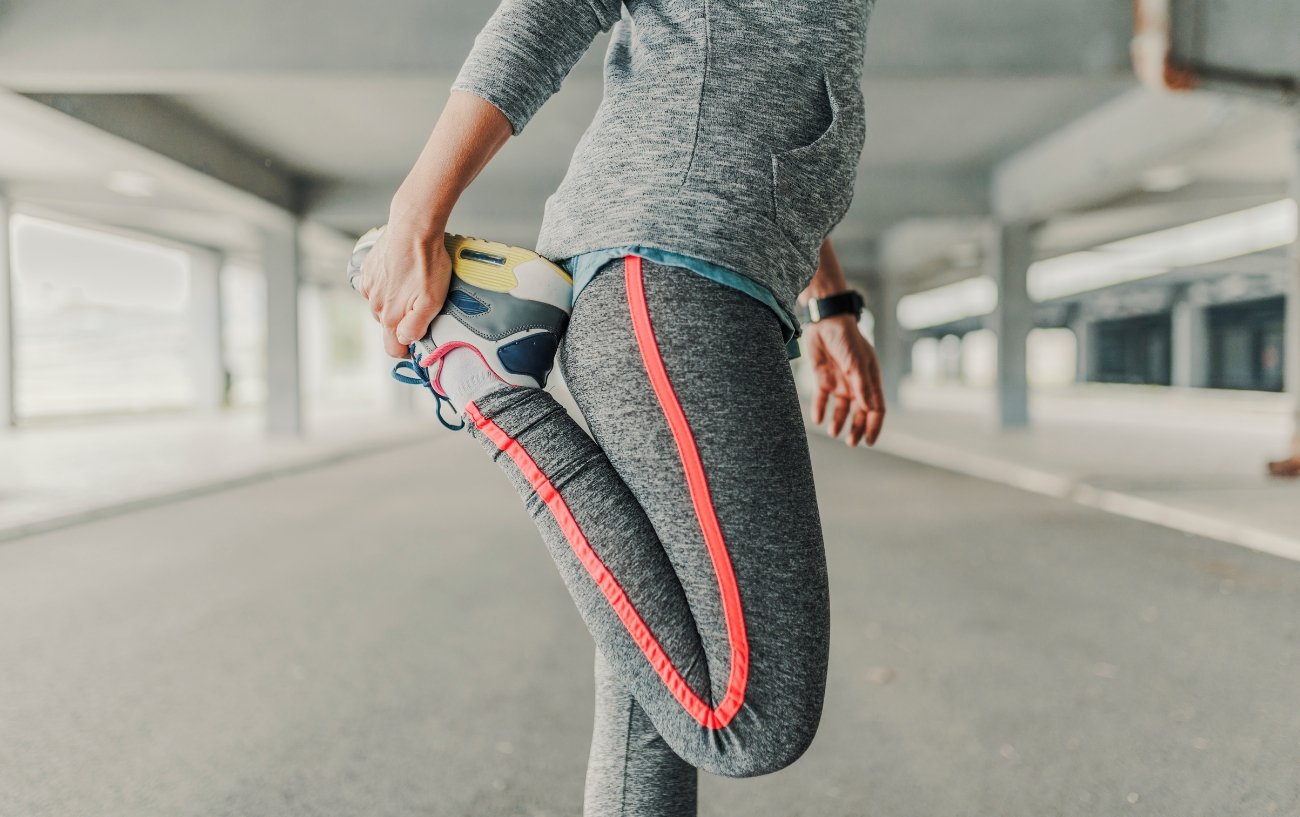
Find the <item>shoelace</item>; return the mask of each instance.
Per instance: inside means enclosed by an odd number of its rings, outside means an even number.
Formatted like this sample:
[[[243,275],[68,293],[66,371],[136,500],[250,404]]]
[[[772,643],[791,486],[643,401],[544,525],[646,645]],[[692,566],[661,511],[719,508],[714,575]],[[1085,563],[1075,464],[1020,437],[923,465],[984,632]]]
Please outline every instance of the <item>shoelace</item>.
[[[437,392],[433,387],[426,369],[420,366],[412,359],[399,361],[393,368],[392,375],[395,380],[402,383],[427,388],[437,401],[436,416],[440,423],[453,432],[465,428],[465,421],[457,415],[459,425],[453,425],[444,418],[442,410],[444,403],[456,411],[450,400]],[[414,358],[415,351],[413,346],[412,353]]]

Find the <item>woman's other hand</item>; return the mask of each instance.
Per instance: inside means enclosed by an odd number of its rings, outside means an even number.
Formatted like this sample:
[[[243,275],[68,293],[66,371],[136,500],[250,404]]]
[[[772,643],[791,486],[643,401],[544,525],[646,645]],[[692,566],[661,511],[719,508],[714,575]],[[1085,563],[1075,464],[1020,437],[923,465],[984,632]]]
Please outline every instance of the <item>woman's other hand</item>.
[[[874,445],[882,429],[886,410],[879,363],[874,348],[862,334],[853,315],[838,315],[807,325],[804,330],[805,348],[816,373],[818,383],[812,406],[813,421],[821,426],[827,419],[829,406],[829,431],[832,436],[838,438],[847,426],[846,442],[851,447],[865,441],[868,446]]]

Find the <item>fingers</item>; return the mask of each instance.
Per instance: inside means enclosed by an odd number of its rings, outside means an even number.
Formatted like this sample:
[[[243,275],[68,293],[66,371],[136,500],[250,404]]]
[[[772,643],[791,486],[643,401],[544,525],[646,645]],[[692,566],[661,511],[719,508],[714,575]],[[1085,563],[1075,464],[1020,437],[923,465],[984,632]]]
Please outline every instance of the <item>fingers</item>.
[[[382,291],[376,285],[376,280],[364,271],[357,289],[367,301],[372,318],[377,321],[381,321],[381,316],[385,306],[385,301]]]
[[[869,411],[866,415],[865,430],[865,440],[868,446],[874,446],[882,430],[886,412],[882,409]]]
[[[381,326],[385,350],[389,356],[397,358],[404,358],[408,355],[407,345],[397,337],[396,329],[406,313],[404,306],[394,306],[392,301],[388,299],[383,305],[378,317]]]
[[[848,375],[849,384],[855,411],[855,426],[860,418],[862,425],[862,432],[856,441],[850,439],[850,445],[855,445],[864,440],[869,447],[875,444],[883,427],[886,410],[882,383],[879,367],[873,354],[868,353],[860,365],[853,368]]]
[[[410,355],[408,344],[403,343],[396,338],[395,330],[388,327],[384,327],[383,334],[383,341],[386,353],[391,357],[395,358],[404,359]]]
[[[840,394],[835,395],[836,403],[832,414],[830,430],[831,436],[838,438],[842,431],[849,414],[852,402],[848,395]]]
[[[824,422],[826,413],[826,407],[830,396],[832,392],[830,388],[820,387],[813,398],[812,413],[814,423],[819,426]]]
[[[382,261],[386,247],[386,235],[380,235],[377,241],[370,248],[361,264],[360,273],[356,281],[356,289],[367,301],[371,299],[378,273],[382,270]]]
[[[441,304],[436,304],[426,295],[420,295],[396,326],[395,335],[398,341],[407,344],[424,337],[428,330],[430,324],[441,308]]]
[[[855,447],[862,441],[867,429],[868,419],[867,413],[860,411],[854,411],[852,420],[850,424],[848,436],[846,442],[849,447]]]
[[[815,324],[808,331],[810,355],[818,376],[819,388],[813,399],[812,410],[814,422],[819,426],[825,421],[828,401],[834,396],[835,403],[830,416],[829,433],[838,438],[847,424],[848,432],[845,442],[852,447],[861,444],[874,445],[882,431],[886,410],[881,374],[875,351],[854,325],[840,326],[828,320],[824,324]],[[842,329],[843,333],[835,334],[832,330]]]
[[[408,311],[407,304],[398,302],[391,277],[386,274],[386,256],[387,234],[382,234],[370,249],[362,263],[357,289],[368,302],[370,314],[382,327],[382,337],[385,350],[390,356],[402,358],[407,356],[407,345],[398,340],[396,333],[398,325]]]
[[[409,354],[410,344],[425,336],[431,323],[440,311],[446,293],[450,261],[439,241],[434,258],[425,258],[418,250],[404,245],[389,258],[387,252],[389,234],[383,233],[363,262],[358,288],[368,300],[372,316],[381,324],[384,348],[391,357],[404,358]]]
[[[401,309],[392,309],[386,305],[379,310],[372,309],[384,329],[384,344],[386,352],[392,357],[403,358],[408,357],[410,344],[426,335],[430,324],[441,308],[441,304],[435,303],[428,295],[420,295],[409,306]]]
[[[865,386],[864,400],[867,407],[866,441],[869,446],[873,446],[881,433],[885,419],[887,408],[879,364],[873,357],[868,368]]]

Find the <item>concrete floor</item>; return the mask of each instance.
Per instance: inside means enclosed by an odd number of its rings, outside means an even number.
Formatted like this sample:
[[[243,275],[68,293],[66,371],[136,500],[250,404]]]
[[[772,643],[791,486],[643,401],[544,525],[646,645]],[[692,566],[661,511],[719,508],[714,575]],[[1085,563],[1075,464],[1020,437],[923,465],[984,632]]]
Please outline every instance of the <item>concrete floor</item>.
[[[590,642],[513,492],[468,440],[444,436],[403,453],[390,452],[0,544],[0,815],[578,815],[590,725]],[[879,455],[854,452],[820,438],[814,442],[834,585],[834,649],[826,715],[814,749],[789,771],[754,781],[704,780],[703,815],[887,816],[1300,815],[1300,564]]]
[[[31,423],[14,430],[0,429],[0,542],[136,508],[261,478],[267,474],[301,470],[360,451],[393,446],[414,433],[428,433],[438,425],[428,412],[397,414],[377,408],[314,409],[306,418],[303,436],[268,438],[263,413],[250,410],[229,410],[217,413],[170,413],[74,418]]]
[[[1287,395],[1217,390],[1194,390],[1090,384],[1035,391],[1032,402],[1033,427],[1009,432],[996,429],[992,390],[911,383],[904,390],[903,410],[893,412],[881,448],[902,457],[1076,501],[1197,535],[1210,537],[1300,561],[1300,481],[1269,478],[1265,463],[1285,456],[1290,449],[1293,404]]]

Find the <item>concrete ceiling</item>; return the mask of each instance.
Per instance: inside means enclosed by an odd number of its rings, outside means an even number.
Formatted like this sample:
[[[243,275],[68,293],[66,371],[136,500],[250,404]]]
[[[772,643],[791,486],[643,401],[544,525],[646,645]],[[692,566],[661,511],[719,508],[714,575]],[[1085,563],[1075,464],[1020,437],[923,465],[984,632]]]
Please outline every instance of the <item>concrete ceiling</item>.
[[[171,95],[171,99],[211,125],[319,180],[358,180],[399,178],[409,167],[432,126],[451,79],[397,78],[385,80],[305,78],[264,80],[247,89],[202,91]],[[1126,78],[1075,76],[950,77],[868,77],[863,86],[869,118],[867,147],[862,158],[863,168],[908,167],[947,169],[986,167],[1133,85]],[[517,142],[530,146],[570,150],[592,116],[600,93],[600,77],[573,75]]]
[[[40,90],[93,90],[171,93],[277,75],[351,75],[443,77],[454,74],[496,3],[452,0],[389,0],[380,7],[346,0],[116,0],[8,0],[0,9],[0,74],[10,83]],[[979,4],[958,4],[945,0],[880,2],[873,19],[868,49],[868,71],[875,75],[932,76],[1109,73],[1126,71],[1131,23],[1130,0],[1099,0],[1090,3],[1046,2],[1039,0],[986,0]],[[599,72],[599,47],[578,74]]]
[[[455,72],[493,4],[447,0],[389,0],[382,12],[348,0],[115,0],[8,0],[0,6],[0,84],[108,134],[106,150],[87,129],[0,118],[0,176],[20,198],[72,214],[247,253],[255,245],[246,226],[256,216],[213,187],[197,194],[189,170],[343,232],[356,233],[384,218],[388,199],[425,140]],[[868,108],[868,136],[853,208],[836,235],[848,263],[861,269],[871,262],[874,242],[893,225],[904,221],[977,219],[989,213],[992,174],[1002,163],[1134,87],[1126,51],[1132,27],[1130,0],[1084,3],[1002,0],[963,5],[945,0],[891,1],[879,4],[871,25],[864,90]],[[602,43],[596,43],[557,95],[481,177],[459,207],[453,227],[524,244],[534,240],[544,199],[555,186],[599,98]],[[1204,138],[1204,149],[1179,158],[1198,185],[1277,185],[1286,177],[1278,162],[1290,155],[1286,124]],[[152,198],[126,197],[105,187],[109,175],[139,166],[160,181]],[[122,153],[121,141],[138,144],[164,158],[152,162]],[[1093,219],[1083,236],[1123,227],[1123,220]],[[1063,226],[1055,234],[1063,246],[1074,240]]]

